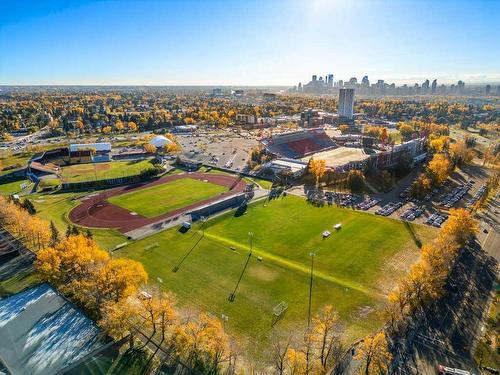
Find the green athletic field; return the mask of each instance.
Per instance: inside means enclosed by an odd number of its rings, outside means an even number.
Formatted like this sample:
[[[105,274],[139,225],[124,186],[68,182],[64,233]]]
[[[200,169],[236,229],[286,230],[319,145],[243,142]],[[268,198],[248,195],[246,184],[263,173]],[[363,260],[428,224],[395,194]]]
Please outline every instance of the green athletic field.
[[[155,217],[162,214],[188,205],[203,200],[210,198],[227,191],[227,188],[219,185],[189,178],[180,179],[147,188],[134,191],[107,199],[111,203],[146,217]]]
[[[273,325],[277,330],[302,329],[307,321],[311,252],[315,253],[312,303],[313,313],[326,304],[332,304],[339,312],[346,326],[346,333],[349,340],[362,336],[380,325],[379,311],[385,302],[385,296],[395,281],[418,256],[418,241],[426,242],[434,234],[432,229],[342,208],[328,207],[316,208],[297,196],[289,196],[269,202],[256,202],[243,213],[232,212],[208,221],[204,229],[196,225],[184,235],[174,228],[136,242],[114,253],[115,256],[129,257],[143,263],[152,282],[158,282],[175,293],[181,306],[202,309],[220,317],[222,313],[228,316],[227,326],[232,334],[238,337],[244,349],[251,355],[262,355]],[[237,290],[234,302],[227,301],[241,274],[249,254],[249,232],[253,232],[253,253]],[[288,309],[280,321],[274,323],[272,309],[282,301],[288,303]],[[333,232],[329,238],[322,239],[324,229]],[[337,223],[342,223],[342,230],[336,231],[331,227]]]
[[[118,161],[95,163],[75,164],[62,167],[60,172],[62,179],[66,182],[79,182],[124,177],[138,174],[142,171],[151,168],[152,164],[150,160],[134,160],[132,161]]]

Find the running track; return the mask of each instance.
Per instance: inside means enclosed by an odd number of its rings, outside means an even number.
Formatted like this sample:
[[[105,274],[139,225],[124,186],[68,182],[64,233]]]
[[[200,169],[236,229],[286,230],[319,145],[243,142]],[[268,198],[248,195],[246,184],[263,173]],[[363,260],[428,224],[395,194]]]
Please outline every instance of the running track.
[[[246,182],[240,178],[228,175],[216,174],[206,174],[197,172],[166,176],[152,182],[142,183],[118,187],[88,198],[79,205],[69,212],[69,219],[74,223],[82,226],[94,228],[114,228],[119,230],[120,232],[125,233],[143,226],[167,219],[206,204],[237,193],[243,192],[246,186]],[[107,198],[165,183],[182,178],[189,178],[206,181],[227,187],[228,191],[214,197],[194,203],[173,211],[151,218],[147,218],[140,215],[133,215],[130,211],[107,202]]]

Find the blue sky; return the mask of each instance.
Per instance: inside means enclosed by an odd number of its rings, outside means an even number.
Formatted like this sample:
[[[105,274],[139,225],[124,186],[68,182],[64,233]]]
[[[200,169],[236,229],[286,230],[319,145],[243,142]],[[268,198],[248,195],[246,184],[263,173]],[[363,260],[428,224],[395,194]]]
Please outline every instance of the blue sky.
[[[293,85],[299,81],[307,82],[312,74],[324,75],[332,72],[337,80],[368,74],[371,80],[382,79],[399,83],[421,81],[425,78],[435,78],[444,83],[462,79],[468,82],[500,81],[500,1],[422,0],[225,0],[166,0],[162,1],[136,0],[90,1],[64,0],[0,0],[0,84],[80,84],[219,85]]]

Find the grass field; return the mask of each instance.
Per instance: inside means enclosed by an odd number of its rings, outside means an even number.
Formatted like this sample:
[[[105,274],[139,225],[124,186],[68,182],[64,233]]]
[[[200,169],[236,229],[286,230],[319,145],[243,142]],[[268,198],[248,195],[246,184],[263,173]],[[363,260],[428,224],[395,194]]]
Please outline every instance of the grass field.
[[[66,166],[61,168],[61,176],[64,181],[69,182],[77,182],[116,178],[129,176],[138,174],[142,171],[152,167],[152,164],[150,160],[115,161],[110,162],[77,164]]]
[[[29,181],[25,179],[18,179],[20,180],[16,180],[7,182],[0,182],[0,194],[4,195],[8,195],[18,193],[22,191],[20,185]]]
[[[273,323],[272,308],[283,300],[290,306],[284,316],[275,326],[278,330],[299,329],[307,320],[307,314],[311,252],[315,252],[312,309],[316,311],[329,302],[338,310],[345,324],[349,340],[363,335],[379,326],[380,322],[377,312],[384,303],[387,291],[418,256],[417,241],[426,242],[433,234],[433,230],[422,226],[418,226],[351,210],[331,207],[318,208],[307,204],[302,198],[289,196],[265,203],[258,202],[250,206],[244,214],[237,216],[231,213],[209,220],[205,225],[204,231],[197,225],[184,235],[174,228],[129,245],[115,252],[115,256],[129,257],[143,263],[152,281],[161,282],[165,288],[176,293],[181,306],[202,309],[220,317],[222,313],[229,317],[227,325],[231,333],[237,336],[246,352],[254,356],[262,355]],[[237,290],[234,302],[229,302],[228,297],[233,291],[248,258],[249,248],[249,232],[253,232],[253,253]],[[321,239],[323,230],[332,230],[331,238]],[[340,222],[344,227],[336,233],[331,227]]]
[[[112,197],[107,200],[111,203],[146,217],[154,217],[162,214],[188,205],[196,202],[210,198],[227,191],[227,188],[219,185],[189,178],[183,178],[166,183]]]
[[[37,215],[43,219],[49,221],[53,221],[60,232],[64,234],[68,224],[72,223],[68,218],[68,214],[71,209],[79,204],[79,198],[84,197],[88,193],[71,193],[43,194],[38,194],[30,195],[30,198],[37,210]],[[128,240],[116,230],[91,229],[93,237],[100,246],[104,249],[109,250],[113,249],[117,245],[125,242]]]

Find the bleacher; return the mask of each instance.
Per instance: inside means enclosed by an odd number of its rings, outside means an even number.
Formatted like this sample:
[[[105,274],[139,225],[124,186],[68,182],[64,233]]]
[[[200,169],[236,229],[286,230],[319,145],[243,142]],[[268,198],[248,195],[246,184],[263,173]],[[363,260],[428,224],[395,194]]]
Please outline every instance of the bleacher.
[[[336,143],[329,137],[323,129],[311,129],[309,130],[305,130],[275,135],[270,138],[261,141],[267,151],[279,157],[290,158],[296,159],[329,149],[332,149],[337,147]]]

